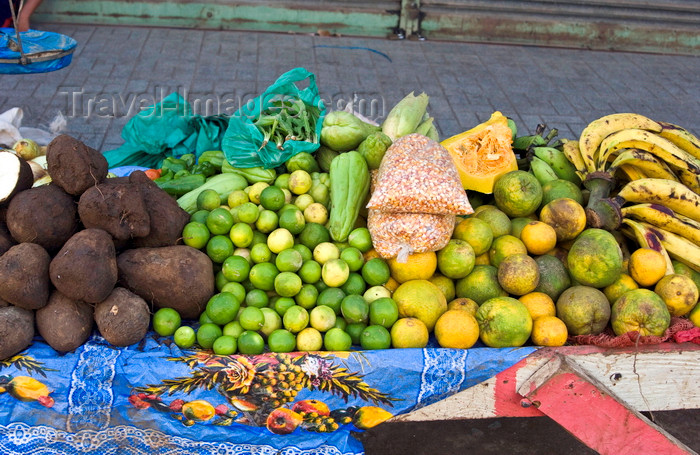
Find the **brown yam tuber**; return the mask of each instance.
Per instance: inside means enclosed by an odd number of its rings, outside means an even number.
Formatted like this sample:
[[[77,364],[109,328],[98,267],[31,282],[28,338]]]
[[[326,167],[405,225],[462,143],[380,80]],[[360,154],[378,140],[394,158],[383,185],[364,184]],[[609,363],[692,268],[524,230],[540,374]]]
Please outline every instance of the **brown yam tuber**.
[[[51,258],[46,250],[39,245],[32,243],[21,243],[12,247],[0,257],[0,298],[14,305],[30,310],[41,308],[47,304],[49,295],[49,282],[48,275]]]
[[[107,232],[100,229],[86,229],[77,233],[68,240],[50,263],[49,274],[51,281],[56,288],[65,295],[73,299],[93,303],[101,302],[108,296],[116,284],[118,277],[115,248],[111,237]]]
[[[17,354],[27,348],[32,342],[34,335],[34,312],[29,310],[14,306],[0,307],[0,361],[7,359]]]
[[[91,334],[94,322],[93,315],[93,307],[87,303],[69,298],[55,289],[49,298],[48,305],[36,311],[35,318],[38,332],[53,349],[59,352],[69,352],[81,346]]]
[[[208,301],[215,292],[215,282],[212,260],[204,253],[194,248],[184,245],[155,248],[137,248],[124,251],[117,258],[120,282],[125,287],[153,304],[156,309],[167,307],[175,309],[183,319],[197,319],[204,309]]]
[[[82,194],[87,188],[99,184],[106,178],[108,171],[108,164],[106,158],[98,151],[88,146],[79,140],[64,134],[56,137],[48,144],[46,152],[48,172],[53,182],[60,186],[68,193],[76,196]]]
[[[39,244],[52,254],[58,251],[63,245],[77,230],[79,226],[77,214],[77,206],[73,198],[57,185],[49,184],[28,189],[17,194],[9,204],[7,215],[7,226],[13,238],[18,242],[29,242]]]
[[[96,228],[104,230],[118,240],[124,240],[136,237],[142,237],[148,235],[150,231],[150,218],[139,185],[106,182],[87,189],[81,196],[78,205],[78,213],[83,224],[87,228]]]
[[[9,232],[4,222],[0,222],[0,256],[1,256],[12,247],[16,243]]]
[[[144,237],[135,238],[133,243],[134,247],[159,247],[176,245],[181,237],[184,226],[190,221],[190,215],[178,205],[176,200],[158,186],[141,171],[134,171],[130,177],[132,184],[139,185],[150,220],[150,233]]]
[[[148,305],[144,299],[124,288],[116,287],[104,301],[96,305],[94,311],[94,319],[102,336],[111,344],[115,346],[128,346],[138,342],[146,335],[150,320],[150,314]]]

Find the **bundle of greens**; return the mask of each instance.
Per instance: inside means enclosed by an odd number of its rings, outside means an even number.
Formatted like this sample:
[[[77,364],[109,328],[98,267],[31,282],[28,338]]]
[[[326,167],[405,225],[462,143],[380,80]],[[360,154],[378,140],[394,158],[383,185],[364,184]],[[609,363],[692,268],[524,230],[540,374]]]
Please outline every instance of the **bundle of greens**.
[[[254,124],[265,137],[260,148],[264,148],[270,141],[274,141],[278,149],[283,150],[286,140],[303,141],[318,143],[319,139],[316,134],[316,124],[320,116],[320,111],[318,107],[308,105],[298,98],[287,99],[274,101],[264,110]]]

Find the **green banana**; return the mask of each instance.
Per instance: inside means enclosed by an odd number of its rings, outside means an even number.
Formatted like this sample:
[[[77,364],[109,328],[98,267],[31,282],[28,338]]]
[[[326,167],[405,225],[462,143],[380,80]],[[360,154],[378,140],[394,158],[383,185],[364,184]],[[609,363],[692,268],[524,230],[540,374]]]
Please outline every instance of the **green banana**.
[[[661,243],[671,257],[679,261],[684,263],[693,269],[700,272],[700,247],[683,237],[679,236],[664,229],[653,226],[651,224],[640,222],[640,224],[655,234],[659,239]]]
[[[674,270],[671,258],[656,233],[653,232],[643,225],[638,222],[628,219],[623,219],[622,222],[628,229],[623,228],[622,233],[632,239],[636,240],[641,248],[649,248],[661,253],[665,260],[666,264],[666,274],[673,274]]]
[[[700,223],[682,215],[674,213],[672,210],[664,206],[657,204],[644,203],[623,207],[621,210],[623,217],[636,219],[679,235],[687,239],[700,246]]]
[[[582,132],[579,141],[579,145],[582,157],[586,165],[588,172],[594,172],[596,169],[596,163],[600,164],[601,160],[596,158],[598,149],[604,139],[611,134],[630,128],[660,132],[662,128],[660,124],[642,115],[631,113],[617,113],[604,116],[591,122]]]
[[[677,177],[665,162],[659,160],[652,154],[643,150],[637,149],[627,149],[619,153],[608,169],[608,172],[614,174],[617,168],[624,164],[632,165],[640,170],[647,178],[660,178],[678,181]]]
[[[687,130],[677,125],[664,122],[660,122],[662,129],[659,135],[667,139],[683,150],[687,152],[696,158],[700,160],[700,139],[698,138]]]
[[[676,213],[687,216],[695,221],[700,222],[700,196],[681,183],[675,181],[664,179],[646,178],[632,181],[623,186],[618,193],[615,199],[620,207],[626,202],[659,204],[669,208]]]
[[[558,177],[560,179],[566,180],[576,184],[579,187],[581,183],[581,180],[576,172],[576,168],[568,159],[564,153],[560,150],[552,147],[543,146],[541,147],[533,147],[532,150],[536,156],[549,165]]]
[[[530,163],[530,170],[540,183],[542,185],[543,185],[550,181],[559,179],[558,175],[554,171],[551,166],[541,159],[536,156],[532,156]]]

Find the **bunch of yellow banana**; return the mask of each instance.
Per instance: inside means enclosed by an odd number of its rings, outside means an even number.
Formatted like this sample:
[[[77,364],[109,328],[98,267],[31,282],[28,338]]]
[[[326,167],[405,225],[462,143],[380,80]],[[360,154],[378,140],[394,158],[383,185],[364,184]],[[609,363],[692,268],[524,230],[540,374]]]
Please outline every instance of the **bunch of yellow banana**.
[[[591,191],[587,212],[589,225],[615,230],[622,223],[622,232],[634,239],[642,246],[656,249],[665,255],[669,269],[673,271],[670,256],[700,272],[700,139],[682,127],[664,122],[657,122],[639,114],[621,113],[604,116],[590,123],[582,132],[579,141],[566,141],[562,150]],[[626,181],[613,198],[610,193],[615,187],[615,178]]]

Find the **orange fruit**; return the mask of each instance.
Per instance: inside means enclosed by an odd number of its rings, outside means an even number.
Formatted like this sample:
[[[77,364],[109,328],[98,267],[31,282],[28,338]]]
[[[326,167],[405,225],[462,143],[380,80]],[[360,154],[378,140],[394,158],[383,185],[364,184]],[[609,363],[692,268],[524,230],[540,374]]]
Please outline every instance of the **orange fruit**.
[[[557,234],[558,241],[564,241],[574,239],[585,229],[587,220],[585,211],[581,204],[570,198],[558,198],[550,202],[543,207],[540,213],[540,220],[553,227]]]
[[[667,264],[663,255],[659,252],[650,248],[640,248],[632,252],[629,259],[628,268],[629,274],[640,286],[645,287],[652,286],[666,275],[667,268]]]
[[[699,296],[698,289],[692,279],[685,275],[675,274],[671,274],[665,276],[657,282],[654,291],[664,300],[671,315],[678,317],[686,315],[696,306]]]
[[[567,258],[569,272],[574,281],[580,284],[597,288],[604,288],[617,280],[622,272],[623,255],[617,240],[610,232],[595,228],[589,228],[577,237],[568,253]]]
[[[466,241],[471,245],[475,255],[478,256],[487,252],[490,247],[494,237],[493,232],[490,226],[486,221],[475,217],[471,217],[463,220],[456,226],[452,236],[455,239]]]
[[[618,279],[614,282],[603,289],[603,291],[611,305],[620,297],[627,291],[639,288],[639,286],[635,280],[628,274],[622,273]]]
[[[528,172],[521,170],[516,170],[507,173],[499,177],[496,181],[493,190],[493,194],[496,206],[511,218],[527,216],[535,212],[539,207],[543,197],[542,186],[534,175]]]
[[[391,328],[390,332],[393,348],[424,348],[427,344],[429,340],[429,333],[427,328],[423,322],[419,319],[411,317],[398,319]]]
[[[468,275],[472,270],[475,264],[475,253],[471,245],[467,241],[456,239],[451,239],[446,246],[437,252],[437,266],[440,272],[446,277],[452,279],[459,279]]]
[[[535,320],[541,317],[554,316],[556,315],[556,307],[554,302],[550,296],[542,292],[531,292],[520,297],[518,300],[525,304],[533,320]]]
[[[595,335],[600,334],[607,326],[610,319],[611,308],[607,299],[601,291],[593,287],[577,285],[579,286],[573,286],[563,292],[556,303],[557,317],[564,321],[570,334],[575,335],[586,335],[590,334]]]
[[[488,300],[481,305],[477,311],[475,316],[478,323],[481,341],[489,347],[516,347],[521,346],[530,338],[533,322],[526,306],[519,301],[510,297],[497,297]]]
[[[514,254],[527,254],[527,249],[522,241],[516,237],[508,234],[499,237],[494,240],[489,251],[490,264],[497,268],[503,260],[507,257]]]
[[[479,327],[474,315],[467,311],[457,310],[448,310],[439,317],[434,328],[434,332],[439,345],[444,348],[463,349],[467,349],[473,346],[479,338]]]
[[[641,337],[650,335],[659,336],[663,335],[670,323],[671,316],[663,299],[652,290],[639,288],[629,291],[621,296],[613,305],[611,310],[610,323],[615,334],[619,336],[631,331],[637,331]]]
[[[451,310],[457,310],[466,311],[474,315],[480,304],[469,298],[463,297],[461,298],[457,298],[449,302],[447,307],[448,311]]]
[[[393,292],[392,297],[398,306],[400,318],[410,317],[414,317],[422,321],[430,332],[432,330],[437,320],[447,309],[447,302],[445,296],[439,288],[429,281],[425,280],[411,280],[403,283]]]
[[[520,235],[520,239],[524,244],[530,254],[535,255],[541,255],[546,253],[554,248],[557,242],[557,237],[556,232],[552,226],[540,221],[532,221],[524,226]]]
[[[408,256],[406,262],[400,262],[395,258],[388,259],[388,263],[391,273],[391,275],[397,282],[402,283],[412,280],[428,280],[435,272],[437,268],[437,256],[435,252],[429,251],[430,252],[415,253]]]
[[[498,279],[499,283],[504,290],[510,294],[517,295],[523,295],[533,291],[539,283],[540,275],[538,266],[534,259],[526,254],[515,254],[507,257],[502,261],[498,267]]]
[[[564,322],[555,316],[543,316],[533,321],[533,327],[531,337],[533,344],[540,346],[562,346],[566,343],[568,335],[568,331]]]

